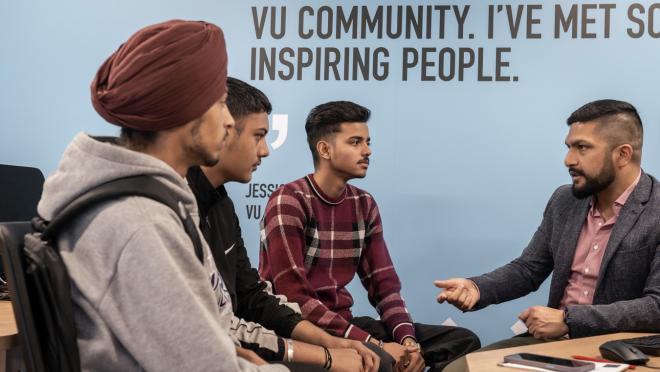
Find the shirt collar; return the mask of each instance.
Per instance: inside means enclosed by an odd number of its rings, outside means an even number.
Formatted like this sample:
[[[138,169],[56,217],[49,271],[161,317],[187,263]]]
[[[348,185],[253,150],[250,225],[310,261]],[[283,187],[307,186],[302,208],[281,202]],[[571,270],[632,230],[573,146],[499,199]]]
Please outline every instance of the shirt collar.
[[[641,169],[637,177],[633,183],[615,200],[615,204],[617,204],[621,206],[623,206],[626,202],[639,182],[641,177]]]
[[[336,205],[340,204],[345,200],[347,193],[347,184],[344,188],[344,192],[337,197],[333,197],[326,195],[316,182],[312,174],[308,174],[306,177],[310,185],[313,190],[321,200],[328,204],[332,205]]]
[[[641,170],[633,183],[626,188],[623,192],[614,202],[615,210],[617,216],[619,212],[622,207],[623,207],[634,190],[638,184],[641,178]],[[595,206],[593,196],[590,201],[590,211],[591,215],[595,217],[599,217],[600,213]]]

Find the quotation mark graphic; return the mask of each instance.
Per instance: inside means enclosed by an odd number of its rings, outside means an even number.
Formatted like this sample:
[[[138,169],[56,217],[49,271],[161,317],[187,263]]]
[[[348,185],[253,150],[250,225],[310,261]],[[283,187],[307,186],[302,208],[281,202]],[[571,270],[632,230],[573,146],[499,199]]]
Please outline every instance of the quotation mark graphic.
[[[272,117],[272,130],[277,132],[277,136],[274,142],[270,143],[273,150],[277,149],[283,145],[287,137],[288,129],[288,114],[273,114]]]

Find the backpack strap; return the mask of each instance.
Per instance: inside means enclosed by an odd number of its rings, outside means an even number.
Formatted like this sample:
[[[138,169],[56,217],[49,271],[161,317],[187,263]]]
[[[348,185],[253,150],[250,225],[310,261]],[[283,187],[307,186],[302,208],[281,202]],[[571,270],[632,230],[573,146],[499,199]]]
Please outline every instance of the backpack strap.
[[[48,223],[41,236],[42,240],[48,241],[56,236],[62,228],[76,217],[90,208],[103,202],[121,197],[134,196],[146,197],[166,205],[172,209],[182,221],[185,230],[193,242],[195,253],[200,263],[204,264],[203,247],[199,234],[192,217],[182,203],[163,183],[150,176],[138,175],[114,180],[100,185],[83,194],[75,199]]]

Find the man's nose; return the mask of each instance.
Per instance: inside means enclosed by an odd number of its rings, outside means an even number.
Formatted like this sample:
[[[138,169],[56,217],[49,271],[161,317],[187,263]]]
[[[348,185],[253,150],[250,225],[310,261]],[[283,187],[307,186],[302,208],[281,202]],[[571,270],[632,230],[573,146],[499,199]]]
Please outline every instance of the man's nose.
[[[372,149],[371,151],[370,145],[366,144],[365,145],[363,149],[363,153],[362,151],[363,156],[370,156],[372,153]]]
[[[577,158],[571,149],[570,148],[567,152],[566,157],[565,155],[564,163],[566,167],[570,167],[576,165],[577,165]]]
[[[259,158],[261,158],[269,156],[269,151],[268,146],[265,141],[263,139],[259,146],[258,153]]]

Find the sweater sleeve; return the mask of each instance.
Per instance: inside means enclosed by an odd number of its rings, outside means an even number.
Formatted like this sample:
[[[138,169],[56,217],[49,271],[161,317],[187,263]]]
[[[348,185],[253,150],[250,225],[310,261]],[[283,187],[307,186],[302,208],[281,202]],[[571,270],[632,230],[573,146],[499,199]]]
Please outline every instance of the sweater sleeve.
[[[304,261],[304,253],[306,245],[305,226],[306,217],[302,202],[290,188],[282,187],[272,194],[266,207],[261,227],[260,273],[263,278],[271,281],[276,292],[284,295],[291,301],[297,302],[300,306],[304,318],[330,333],[336,336],[362,341],[366,341],[370,336],[367,332],[351,324],[341,316],[324,305],[319,299],[312,285],[307,279]]]
[[[372,204],[368,211],[364,251],[358,267],[358,273],[367,292],[370,303],[375,307],[393,339],[399,343],[406,337],[415,337],[414,327],[403,298],[400,294],[401,284],[390,257],[383,235],[382,221],[376,203],[371,199]]]

